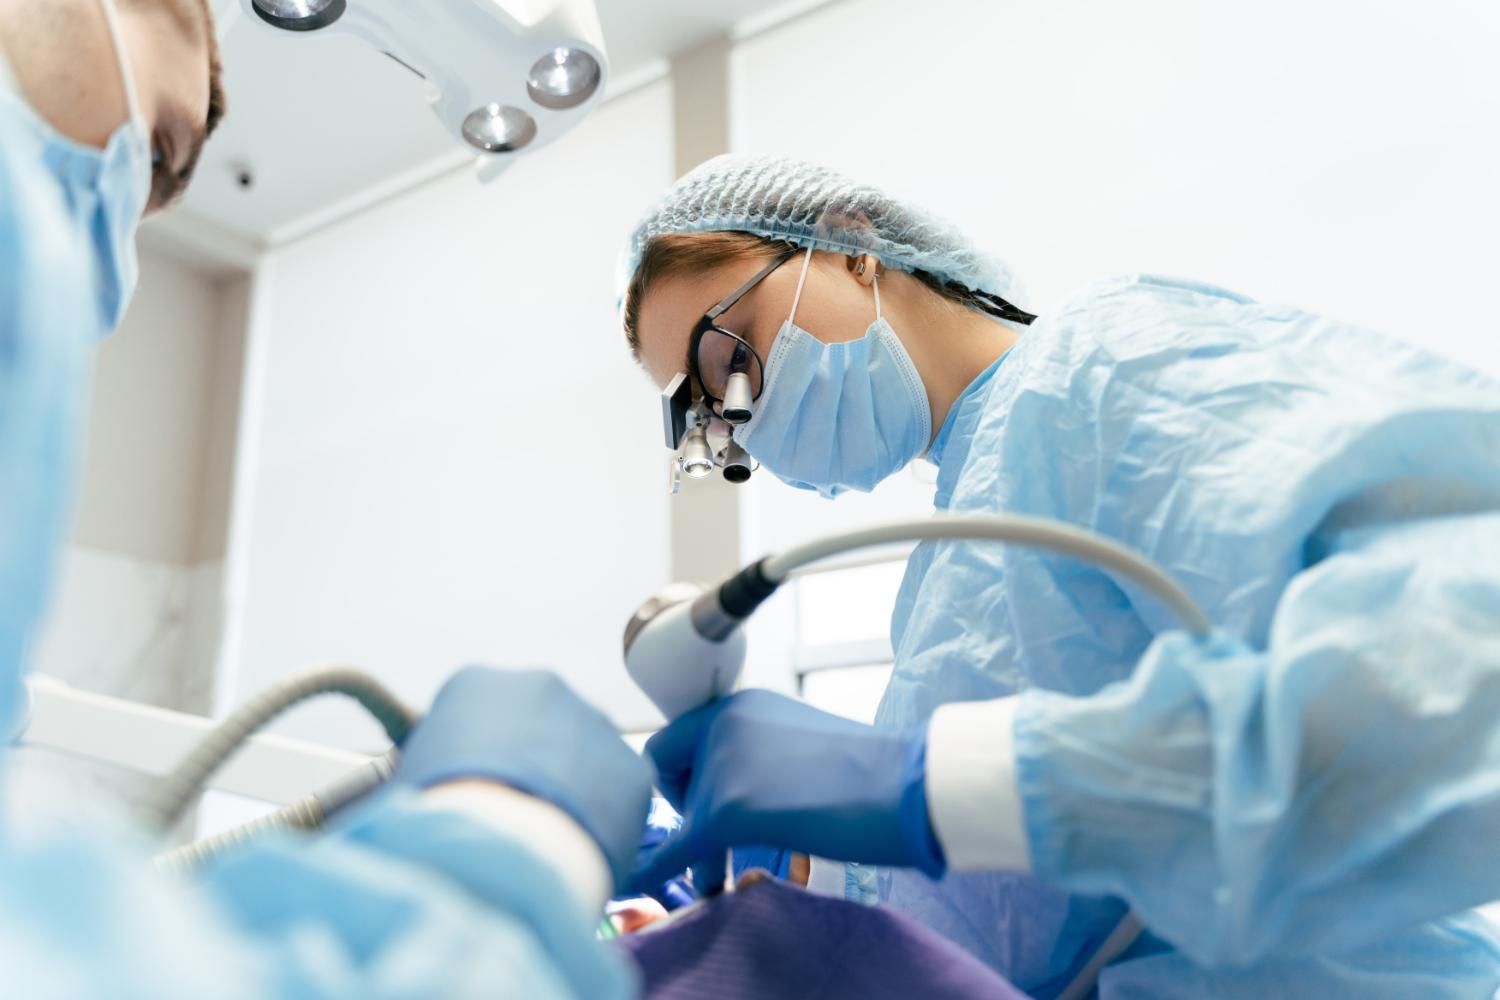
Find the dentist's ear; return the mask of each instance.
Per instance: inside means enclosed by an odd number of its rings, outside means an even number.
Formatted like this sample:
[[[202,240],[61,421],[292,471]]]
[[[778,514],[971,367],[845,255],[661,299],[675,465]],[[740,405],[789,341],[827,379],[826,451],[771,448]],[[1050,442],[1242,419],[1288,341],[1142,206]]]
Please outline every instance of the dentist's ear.
[[[849,270],[862,285],[869,287],[884,270],[877,257],[869,254],[849,255],[847,259],[847,266]]]

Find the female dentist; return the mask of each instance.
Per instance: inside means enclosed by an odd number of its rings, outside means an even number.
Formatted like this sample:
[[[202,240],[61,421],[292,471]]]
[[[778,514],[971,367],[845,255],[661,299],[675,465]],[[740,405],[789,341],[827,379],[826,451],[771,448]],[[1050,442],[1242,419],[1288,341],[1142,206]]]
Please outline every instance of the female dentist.
[[[870,488],[922,455],[938,467],[938,510],[1051,517],[1113,537],[1175,575],[1222,631],[1196,643],[1130,582],[1056,555],[963,542],[925,542],[912,556],[893,617],[894,671],[873,728],[843,721],[769,692],[742,692],[677,720],[649,743],[662,788],[685,815],[684,830],[638,874],[654,881],[735,845],[767,845],[882,866],[880,896],[963,944],[1030,993],[1047,997],[1068,983],[1130,907],[1150,929],[1100,979],[1101,996],[1489,997],[1500,983],[1500,935],[1470,908],[1500,897],[1500,383],[1377,333],[1190,281],[1135,275],[1093,284],[1036,320],[1014,303],[1012,273],[937,218],[823,169],[775,157],[719,157],[680,180],[637,228],[628,245],[623,321],[630,348],[659,387],[687,371],[697,400],[734,423],[733,439],[783,481],[828,495]]]

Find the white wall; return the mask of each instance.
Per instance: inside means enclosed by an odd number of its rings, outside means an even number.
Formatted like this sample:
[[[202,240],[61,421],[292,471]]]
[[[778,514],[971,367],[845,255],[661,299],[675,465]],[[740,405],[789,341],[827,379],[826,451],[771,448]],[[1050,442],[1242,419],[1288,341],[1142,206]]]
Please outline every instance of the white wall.
[[[85,455],[72,534],[47,626],[39,642],[33,669],[97,691],[123,695],[169,707],[208,707],[219,618],[220,566],[238,406],[238,382],[243,340],[245,280],[223,279],[148,250],[141,253],[141,283],[121,328],[101,343],[96,361]]]
[[[1391,2],[1204,4],[1192,0],[1016,2],[849,0],[738,46],[733,63],[734,149],[781,152],[820,162],[933,207],[1013,265],[1041,311],[1088,281],[1123,271],[1155,271],[1194,277],[1406,336],[1482,368],[1500,372],[1500,296],[1495,295],[1500,205],[1500,6],[1475,0],[1448,0],[1418,5]],[[747,558],[838,526],[930,509],[930,495],[907,475],[867,496],[828,502],[790,491],[764,476],[751,485],[744,511]],[[755,625],[751,671],[760,682],[783,684],[796,624],[791,597],[779,597]],[[845,613],[885,621],[889,599],[851,604]]]
[[[206,427],[198,472],[198,500],[193,546],[194,560],[222,562],[225,557],[237,453],[249,306],[250,276],[240,275],[220,281],[218,287],[214,353],[209,366],[202,419]]]
[[[1500,169],[1500,6],[1480,0],[1296,2],[1203,5],[1193,0],[1014,2],[856,0],[829,8],[740,47],[735,61],[735,148],[783,151],[824,162],[859,179],[915,196],[963,226],[1017,268],[1042,309],[1087,281],[1114,273],[1143,270],[1187,275],[1412,337],[1458,356],[1500,368],[1500,298],[1493,294]]]
[[[84,473],[81,484],[74,535],[76,543],[157,561],[187,563],[193,556],[201,461],[207,435],[208,372],[213,358],[218,305],[217,285],[186,266],[148,251],[143,253],[140,286],[122,328],[101,343],[97,358]]]
[[[221,614],[221,562],[238,403],[239,358],[242,349],[245,281],[205,272],[147,249],[141,253],[141,283],[121,328],[100,345],[96,361],[85,457],[72,536],[64,554],[57,588],[30,669],[88,690],[189,711],[206,711],[210,707]],[[19,752],[9,794],[30,807],[58,806],[75,815],[93,808],[115,808],[144,792],[144,777],[37,749]]]
[[[415,703],[425,704],[442,679],[462,664],[549,665],[628,728],[651,716],[620,666],[620,639],[628,614],[667,579],[667,500],[658,413],[649,384],[627,357],[613,304],[616,252],[636,217],[672,177],[668,86],[660,82],[610,102],[576,132],[484,187],[462,171],[270,254],[252,310],[246,478],[232,552],[237,622],[223,695],[230,704],[298,667],[332,661],[357,664],[380,675]],[[314,705],[288,720],[287,731],[350,746],[374,741],[376,733],[351,707]]]

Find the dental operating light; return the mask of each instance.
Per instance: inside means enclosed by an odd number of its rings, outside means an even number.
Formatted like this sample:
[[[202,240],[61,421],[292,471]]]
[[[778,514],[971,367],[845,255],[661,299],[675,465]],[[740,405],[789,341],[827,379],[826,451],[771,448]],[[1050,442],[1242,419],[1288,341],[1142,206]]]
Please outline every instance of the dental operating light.
[[[255,24],[293,40],[339,34],[356,37],[405,66],[425,82],[429,105],[450,134],[476,152],[479,178],[490,180],[522,153],[541,148],[577,125],[601,99],[608,72],[601,31],[593,0],[305,0],[239,0]]]

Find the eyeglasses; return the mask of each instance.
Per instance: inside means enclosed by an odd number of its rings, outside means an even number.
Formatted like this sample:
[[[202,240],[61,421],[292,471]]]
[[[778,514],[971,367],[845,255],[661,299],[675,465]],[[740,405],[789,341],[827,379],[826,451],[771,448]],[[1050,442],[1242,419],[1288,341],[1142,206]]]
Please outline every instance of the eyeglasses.
[[[718,325],[718,319],[754,288],[797,252],[795,248],[783,252],[742,285],[702,316],[695,327],[689,343],[688,360],[689,371],[707,405],[722,404],[726,418],[733,422],[739,414],[737,405],[733,407],[725,403],[754,402],[762,392],[764,381],[763,361],[758,354],[745,339]],[[742,373],[748,381],[748,400],[732,399],[731,376]],[[749,413],[745,409],[742,419],[748,419]]]

